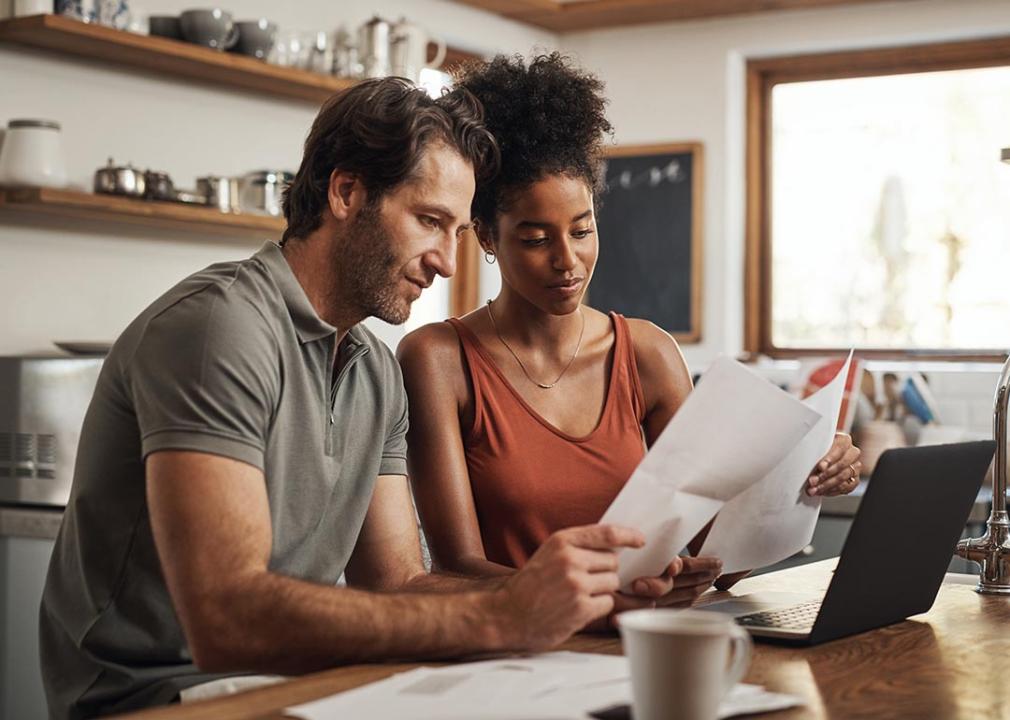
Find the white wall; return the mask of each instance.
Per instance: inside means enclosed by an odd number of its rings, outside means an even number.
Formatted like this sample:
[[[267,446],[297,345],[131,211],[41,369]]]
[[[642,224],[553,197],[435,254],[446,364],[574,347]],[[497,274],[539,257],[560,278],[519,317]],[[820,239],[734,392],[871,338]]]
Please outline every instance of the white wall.
[[[1010,3],[1005,0],[918,0],[818,10],[781,12],[722,19],[578,33],[562,36],[562,47],[605,80],[618,144],[656,143],[666,141],[701,141],[705,145],[703,342],[683,347],[691,368],[702,369],[720,352],[735,354],[743,349],[744,183],[744,73],[746,58],[958,39],[1010,33]]]
[[[742,348],[743,179],[743,72],[746,57],[986,36],[1010,32],[1010,3],[1005,0],[918,0],[637,27],[556,36],[453,3],[439,0],[384,0],[378,7],[360,0],[332,3],[316,0],[282,5],[264,0],[235,0],[228,6],[241,18],[268,16],[285,28],[305,30],[359,25],[375,10],[390,18],[403,13],[440,33],[454,45],[484,51],[528,52],[560,45],[606,80],[618,143],[701,140],[706,148],[703,342],[684,349],[692,369],[703,370],[718,352],[736,353]],[[12,117],[46,117],[61,120],[72,184],[85,188],[107,156],[170,172],[180,186],[191,185],[198,175],[238,173],[261,167],[296,168],[303,140],[316,109],[308,105],[228,90],[9,45],[0,45],[0,126]],[[45,222],[4,213],[0,215],[0,354],[48,349],[53,339],[110,340],[151,300],[182,277],[210,263],[251,254],[262,239],[241,242],[160,232],[114,230],[99,223]],[[143,9],[152,14],[177,12],[192,5],[191,0],[144,0]],[[982,406],[992,395],[979,389],[973,395],[970,425],[982,427]],[[496,267],[482,264],[482,297],[492,297],[497,285]],[[383,335],[394,344],[402,330],[386,327]]]
[[[260,168],[297,169],[303,141],[317,109],[311,105],[216,87],[0,43],[0,128],[12,117],[40,117],[61,121],[71,185],[90,189],[93,172],[109,158],[169,172],[179,188],[193,187],[197,175],[236,174]],[[166,232],[115,229],[100,223],[40,221],[35,216],[2,214],[0,223],[0,354],[49,350],[52,340],[111,340],[153,299],[186,275],[214,262],[247,256],[256,250],[264,238],[236,241]],[[314,0],[284,4],[266,0],[233,0],[223,5],[239,19],[267,16],[285,29],[310,30],[355,27],[377,12],[390,19],[405,15],[459,47],[481,51],[527,52],[532,46],[555,47],[554,35],[450,2],[438,0],[347,0],[337,3]],[[191,0],[142,0],[141,9],[148,14],[172,14],[195,5]],[[395,343],[403,330],[384,326],[380,331],[388,342]]]

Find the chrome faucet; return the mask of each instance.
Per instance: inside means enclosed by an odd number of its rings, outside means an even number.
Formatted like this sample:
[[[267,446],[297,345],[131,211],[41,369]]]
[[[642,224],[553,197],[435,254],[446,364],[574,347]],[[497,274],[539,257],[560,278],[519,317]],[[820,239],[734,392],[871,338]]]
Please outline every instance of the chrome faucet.
[[[1010,595],[1010,525],[1006,505],[1007,475],[1007,418],[1010,399],[1010,355],[1003,367],[996,389],[994,413],[994,439],[996,443],[993,483],[992,509],[985,534],[981,537],[959,541],[955,551],[958,556],[981,564],[980,578],[975,590],[980,593]]]

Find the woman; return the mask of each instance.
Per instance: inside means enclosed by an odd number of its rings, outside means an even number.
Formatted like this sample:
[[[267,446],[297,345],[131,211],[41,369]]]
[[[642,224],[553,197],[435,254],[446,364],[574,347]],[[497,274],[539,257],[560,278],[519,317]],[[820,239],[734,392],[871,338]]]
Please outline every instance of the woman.
[[[503,163],[498,177],[477,187],[473,208],[475,227],[486,261],[498,263],[502,290],[489,304],[460,318],[426,326],[405,337],[398,350],[410,402],[409,464],[416,500],[434,562],[442,569],[473,575],[504,575],[521,566],[551,533],[567,526],[596,523],[693,387],[686,365],[674,338],[649,322],[606,314],[581,304],[598,258],[594,200],[601,185],[603,139],[610,132],[600,80],[576,69],[557,53],[525,63],[521,58],[500,57],[464,71],[457,80],[485,105],[486,123],[500,145]],[[689,604],[717,578],[721,565],[715,558],[677,558],[662,577],[636,580],[631,595],[618,598],[616,608]],[[841,434],[809,482],[809,493],[828,495],[851,491],[857,483],[859,451]]]

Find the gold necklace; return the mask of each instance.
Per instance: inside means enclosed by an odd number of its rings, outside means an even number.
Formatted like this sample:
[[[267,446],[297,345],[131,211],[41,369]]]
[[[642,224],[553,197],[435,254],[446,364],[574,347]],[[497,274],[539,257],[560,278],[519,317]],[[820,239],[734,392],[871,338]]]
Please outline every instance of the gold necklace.
[[[586,323],[584,314],[579,305],[579,310],[582,321],[582,325],[576,348],[571,358],[554,381],[548,384],[542,383],[531,377],[524,364],[516,353],[508,344],[504,339],[499,330],[491,309],[492,300],[488,300],[486,304],[487,311],[493,327],[498,338],[514,358],[518,364],[527,379],[542,389],[550,389],[556,386],[563,376],[574,362],[581,348]]]

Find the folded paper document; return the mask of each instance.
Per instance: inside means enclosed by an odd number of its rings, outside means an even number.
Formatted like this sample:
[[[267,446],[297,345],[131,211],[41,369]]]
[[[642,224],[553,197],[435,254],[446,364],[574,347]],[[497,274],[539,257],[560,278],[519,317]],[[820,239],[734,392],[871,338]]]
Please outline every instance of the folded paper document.
[[[631,699],[630,671],[627,659],[621,656],[566,652],[555,652],[539,655],[454,665],[438,668],[423,667],[396,675],[384,680],[320,700],[289,708],[285,715],[306,720],[339,720],[352,717],[405,720],[428,719],[450,720],[454,718],[472,720],[497,718],[515,720],[587,720],[598,716],[597,711],[627,706]],[[793,696],[767,692],[759,686],[738,684],[720,706],[719,717],[777,710],[801,704],[801,700]],[[671,708],[671,717],[675,716],[677,708]]]
[[[729,502],[770,473],[798,445],[822,417],[821,413],[729,358],[716,360],[661,434],[604,515],[600,522],[637,528],[647,536],[644,548],[622,550],[619,555],[619,577],[623,587],[640,577],[659,575],[688,542]]]
[[[829,383],[802,402],[821,416],[814,428],[766,475],[724,505],[717,516],[699,554],[720,557],[725,574],[762,567],[784,559],[798,552],[811,541],[821,505],[821,496],[808,496],[805,491],[808,477],[816,464],[827,452],[832,444],[852,356],[852,352]]]

